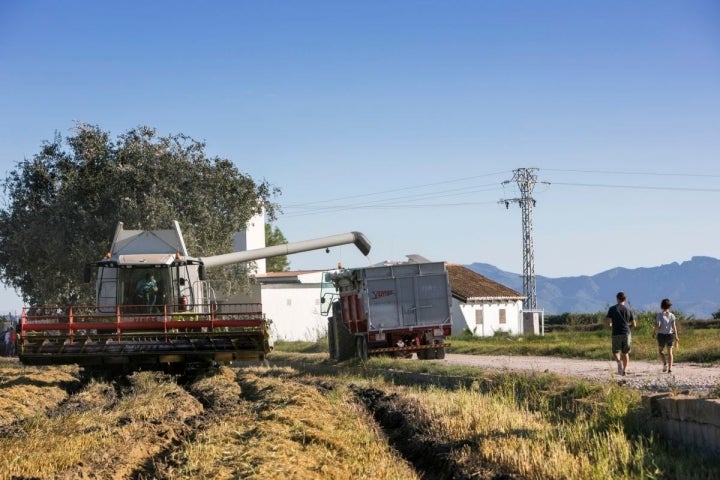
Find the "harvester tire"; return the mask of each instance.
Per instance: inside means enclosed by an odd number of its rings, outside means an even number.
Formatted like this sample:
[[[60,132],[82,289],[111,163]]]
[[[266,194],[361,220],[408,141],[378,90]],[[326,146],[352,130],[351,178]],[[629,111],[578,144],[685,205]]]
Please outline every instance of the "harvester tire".
[[[334,317],[328,317],[328,324],[327,331],[328,343],[329,357],[334,360],[337,360],[338,356],[336,336],[334,321]]]
[[[347,360],[356,355],[355,339],[355,335],[349,331],[342,321],[342,315],[341,308],[337,308],[334,308],[332,320],[333,326],[333,332],[335,347],[333,359],[338,362]],[[331,350],[331,357],[333,354]]]
[[[368,357],[368,343],[366,335],[360,335],[356,337],[356,354],[359,360],[363,361],[367,361]]]

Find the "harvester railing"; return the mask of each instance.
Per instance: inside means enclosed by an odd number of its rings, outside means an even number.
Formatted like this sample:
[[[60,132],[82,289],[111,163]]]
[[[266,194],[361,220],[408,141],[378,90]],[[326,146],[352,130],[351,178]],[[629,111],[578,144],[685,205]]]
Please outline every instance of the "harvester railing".
[[[81,306],[63,307],[48,306],[24,308],[21,315],[18,349],[20,356],[28,360],[44,358],[43,363],[63,363],[63,357],[68,357],[77,362],[85,356],[109,354],[124,356],[137,356],[171,352],[176,354],[190,352],[211,356],[214,352],[243,351],[253,354],[264,354],[269,352],[267,323],[259,303],[241,304],[171,305],[124,305],[116,307],[115,313],[100,313],[96,306],[88,307]]]

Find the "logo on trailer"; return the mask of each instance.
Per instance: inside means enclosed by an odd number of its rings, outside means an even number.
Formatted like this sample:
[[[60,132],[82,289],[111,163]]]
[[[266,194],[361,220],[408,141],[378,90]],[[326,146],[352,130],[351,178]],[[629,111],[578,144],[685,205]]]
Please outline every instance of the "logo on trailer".
[[[372,299],[376,299],[389,296],[394,295],[395,291],[393,290],[377,290],[372,292]]]

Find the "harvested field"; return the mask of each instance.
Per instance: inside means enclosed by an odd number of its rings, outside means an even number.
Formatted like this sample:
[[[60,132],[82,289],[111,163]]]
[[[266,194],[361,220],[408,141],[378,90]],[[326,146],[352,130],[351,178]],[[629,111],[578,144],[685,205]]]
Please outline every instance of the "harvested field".
[[[547,414],[537,396],[524,401],[517,377],[493,394],[478,388],[450,389],[393,385],[375,377],[310,375],[289,367],[224,367],[187,381],[159,373],[143,372],[111,381],[80,382],[77,369],[67,367],[25,368],[13,360],[0,362],[0,478],[15,479],[239,479],[459,479],[582,478],[717,478],[717,465],[663,453],[663,447],[623,429],[622,423],[633,417],[630,407],[598,416],[597,401],[617,394],[608,387],[587,388],[589,397],[571,409]]]
[[[0,408],[4,413],[0,439],[0,477],[22,479],[96,478],[129,479],[173,478],[293,478],[304,479],[327,478],[419,478],[412,469],[386,442],[380,429],[361,406],[329,384],[310,384],[293,380],[298,374],[290,369],[247,368],[237,369],[224,368],[180,386],[173,377],[156,373],[142,372],[112,383],[94,381],[81,385],[71,372],[57,368],[29,369],[14,362],[4,362],[0,367]],[[22,381],[25,374],[47,379]],[[17,390],[25,385],[25,394]]]

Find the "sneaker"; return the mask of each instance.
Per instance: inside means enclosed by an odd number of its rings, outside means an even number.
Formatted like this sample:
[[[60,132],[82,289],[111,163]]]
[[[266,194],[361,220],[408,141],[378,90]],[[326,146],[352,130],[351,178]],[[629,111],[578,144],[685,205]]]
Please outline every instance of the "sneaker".
[[[668,371],[668,369],[667,364],[663,364],[663,370],[661,371],[666,372]]]
[[[620,375],[624,375],[624,371],[623,369],[622,362],[621,361],[617,361],[617,373]]]
[[[671,368],[668,368],[667,371],[668,374],[672,373],[672,372]]]

